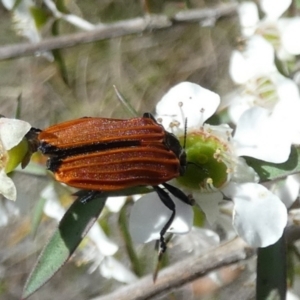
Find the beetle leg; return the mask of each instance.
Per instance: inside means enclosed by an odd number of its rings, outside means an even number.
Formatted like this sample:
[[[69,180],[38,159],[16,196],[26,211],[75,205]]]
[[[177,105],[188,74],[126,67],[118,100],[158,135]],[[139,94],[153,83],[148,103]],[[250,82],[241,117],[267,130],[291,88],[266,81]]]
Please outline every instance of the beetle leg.
[[[159,256],[161,256],[166,250],[166,243],[164,237],[165,234],[171,225],[174,219],[176,213],[176,209],[175,205],[173,201],[170,197],[168,193],[161,188],[157,186],[153,186],[154,189],[157,193],[160,199],[166,207],[168,207],[172,212],[172,213],[169,219],[163,227],[161,231],[160,232],[160,245]]]
[[[80,197],[80,202],[83,204],[85,204],[89,202],[95,198],[100,194],[102,193],[102,192],[90,190],[91,191],[81,190],[77,192],[72,195],[78,196],[79,199]]]
[[[195,200],[193,198],[189,197],[179,189],[178,188],[167,183],[163,183],[162,185],[173,195],[180,200],[185,203],[189,205],[193,205],[195,204]]]

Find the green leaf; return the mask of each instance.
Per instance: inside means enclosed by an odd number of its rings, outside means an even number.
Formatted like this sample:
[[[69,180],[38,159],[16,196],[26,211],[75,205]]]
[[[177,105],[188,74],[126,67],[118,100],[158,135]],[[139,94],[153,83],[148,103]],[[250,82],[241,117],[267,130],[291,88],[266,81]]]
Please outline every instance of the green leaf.
[[[31,222],[31,232],[32,236],[35,236],[37,231],[37,229],[42,219],[44,206],[45,206],[46,200],[45,198],[40,198],[37,202],[34,208],[34,210]]]
[[[21,110],[22,94],[19,94],[17,100],[17,106],[15,114],[15,118],[17,119],[21,119]]]
[[[273,300],[285,299],[287,289],[286,274],[286,249],[284,236],[280,238],[276,243],[268,247],[258,249],[257,270],[257,280],[256,295],[256,299]]]
[[[42,9],[35,6],[30,6],[30,13],[33,18],[37,29],[41,29],[46,23],[48,19],[49,15],[43,10]]]
[[[61,75],[64,82],[67,86],[70,86],[68,77],[68,73],[64,58],[60,50],[61,49],[53,49],[52,52],[54,59],[57,65]],[[54,22],[53,23],[52,28],[52,32],[53,36],[59,36],[59,22],[58,20]]]
[[[75,201],[67,211],[59,224],[58,228],[51,238],[39,257],[37,262],[27,281],[23,292],[22,299],[26,299],[42,286],[60,269],[73,253],[87,233],[88,231],[97,219],[103,208],[106,200],[106,196],[102,196],[94,199],[86,204],[80,203],[80,198]]]
[[[56,0],[55,2],[57,9],[61,12],[66,14],[69,13],[69,12],[66,6],[65,5],[64,0]]]
[[[247,164],[253,168],[258,174],[262,182],[281,179],[286,177],[286,176],[300,172],[300,163],[299,158],[300,152],[300,148],[292,147],[291,149],[291,153],[288,160],[285,162],[280,164],[270,163],[252,158],[246,157]],[[276,149],[273,150],[276,151]]]
[[[131,265],[132,263],[132,268],[136,275],[140,277],[144,274],[143,273],[142,267],[134,247],[128,226],[127,209],[127,208],[129,204],[128,201],[123,207],[120,212],[118,223],[119,227],[125,243],[125,247],[127,251],[127,253],[130,259]]]

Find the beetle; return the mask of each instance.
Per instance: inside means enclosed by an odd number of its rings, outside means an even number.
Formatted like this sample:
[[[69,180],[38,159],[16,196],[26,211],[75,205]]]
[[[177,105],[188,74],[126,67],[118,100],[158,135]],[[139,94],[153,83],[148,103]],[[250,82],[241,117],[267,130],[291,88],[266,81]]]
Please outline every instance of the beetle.
[[[166,244],[164,240],[164,235],[173,222],[176,212],[175,204],[168,193],[158,185],[163,185],[165,189],[182,201],[191,205],[191,199],[179,189],[165,182],[184,174],[187,165],[185,149],[180,144],[175,135],[166,131],[155,119],[150,113],[145,113],[141,118],[121,119],[86,117],[57,124],[40,131],[37,136],[39,143],[38,149],[45,155],[49,156],[47,163],[47,168],[54,173],[55,179],[70,186],[90,191],[88,195],[83,202],[93,199],[100,192],[116,191],[136,186],[152,186],[163,203],[171,210],[172,214],[160,232],[160,255],[166,251]]]

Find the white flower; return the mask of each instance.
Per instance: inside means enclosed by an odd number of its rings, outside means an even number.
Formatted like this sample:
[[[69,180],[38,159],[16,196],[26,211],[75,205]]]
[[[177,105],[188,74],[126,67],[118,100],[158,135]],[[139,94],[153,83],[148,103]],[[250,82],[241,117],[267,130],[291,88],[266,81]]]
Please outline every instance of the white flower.
[[[129,225],[129,229],[136,242],[141,243],[145,243],[150,241],[159,239],[160,235],[160,232],[171,216],[172,211],[163,204],[156,193],[149,193],[138,200],[134,205],[131,212]],[[175,218],[168,232],[180,234],[187,233],[191,229],[192,225],[193,212],[191,206],[187,205],[173,196],[171,194],[170,196],[176,207],[176,213]]]
[[[260,6],[262,10],[265,14],[267,19],[273,20],[277,20],[288,8],[291,5],[292,1],[293,0],[275,0],[277,1],[269,0],[260,0]]]
[[[229,68],[229,73],[233,81],[238,84],[244,84],[248,81],[253,78],[258,78],[268,74],[275,71],[276,69],[274,62],[275,55],[274,50],[271,44],[259,35],[254,35],[247,40],[244,49],[241,51],[234,50],[231,56]]]
[[[31,127],[29,123],[16,119],[0,118],[0,158],[1,156],[0,165],[0,193],[6,198],[10,200],[16,200],[17,193],[15,186],[13,182],[5,173],[12,171],[19,163],[22,159],[25,153],[22,148],[18,151],[14,153],[9,154],[9,150],[10,151],[20,144],[24,137]],[[27,146],[22,144],[23,148]]]
[[[253,107],[261,107],[267,109],[271,114],[279,102],[283,102],[282,105],[287,106],[282,111],[282,120],[287,116],[283,115],[283,111],[286,114],[287,110],[292,114],[295,110],[295,106],[300,100],[298,88],[294,81],[281,75],[277,72],[269,72],[269,74],[253,77],[246,82],[244,84],[235,95],[231,96],[230,104],[227,110],[232,121],[236,124],[243,113],[247,110]]]
[[[137,276],[133,274],[130,270],[117,260],[113,257],[109,256],[104,259],[100,267],[100,269],[101,275],[108,279],[113,278],[118,281],[121,282],[129,284],[138,280]]]
[[[252,36],[255,32],[257,27],[257,25],[259,22],[259,17],[258,10],[256,4],[252,2],[247,1],[242,3],[238,6],[238,11],[239,19],[243,36],[248,37]]]
[[[258,20],[258,10],[256,5],[252,2],[245,2],[241,3],[238,9],[242,33],[245,38],[248,38],[256,34],[261,35],[273,45],[277,52],[278,57],[283,60],[291,60],[294,55],[300,54],[300,43],[297,34],[300,29],[300,17],[286,18],[280,18],[285,11],[287,10],[291,3],[291,0],[260,0],[260,6],[265,14],[262,20]]]
[[[220,104],[220,96],[196,84],[188,82],[183,82],[170,89],[168,93],[164,95],[160,102],[156,106],[156,120],[162,120],[162,124],[166,130],[175,132],[179,134],[184,132],[185,122],[185,117],[188,121],[190,127],[200,127],[208,118],[214,114],[215,110],[214,108]],[[211,106],[206,106],[206,99],[209,97]],[[184,104],[184,110],[185,114],[183,119],[183,113],[182,104]],[[179,123],[178,120],[182,120]]]
[[[173,95],[183,95],[175,98],[173,104],[176,110],[179,106],[181,114],[177,113],[177,120],[174,116],[174,111],[168,103],[162,111],[163,103],[159,103],[160,111],[160,118],[167,117],[170,110],[173,124],[182,124],[187,115],[196,120],[198,115],[200,122],[200,127],[190,126],[188,117],[188,128],[186,142],[187,159],[195,164],[193,165],[188,164],[185,177],[180,177],[172,183],[175,184],[188,194],[192,194],[194,198],[204,211],[209,221],[215,222],[218,212],[218,202],[225,196],[231,198],[234,204],[233,226],[237,232],[246,242],[255,247],[265,247],[276,242],[281,237],[287,221],[287,211],[285,206],[279,198],[271,192],[257,183],[258,177],[252,168],[248,166],[240,155],[244,155],[245,148],[256,150],[246,154],[257,158],[264,156],[265,150],[269,143],[276,146],[278,137],[274,140],[276,136],[271,134],[265,142],[261,137],[257,139],[256,135],[260,136],[262,118],[256,118],[254,113],[245,112],[245,119],[237,123],[236,135],[232,138],[231,134],[232,130],[228,125],[212,126],[207,124],[201,125],[206,120],[196,107],[196,103],[192,107],[188,105],[189,95],[194,95],[195,88],[194,84],[185,83],[183,92],[181,94],[181,85],[176,86],[171,90]],[[144,222],[145,216],[151,213],[151,205],[155,200],[149,196],[144,202],[145,208],[140,205],[139,209],[133,210],[130,218],[137,220],[136,213],[141,214],[139,223],[134,223],[135,228],[131,228],[133,238],[144,242],[158,238],[160,215],[165,215],[162,208],[154,208],[152,213],[155,217],[155,221]],[[215,94],[207,90],[204,94],[206,98],[201,98],[201,106],[204,111],[215,111],[218,105]],[[280,161],[284,161],[288,159],[290,143],[281,150],[276,148],[276,152],[279,151]],[[186,218],[184,228],[188,228],[191,221]],[[175,134],[179,132],[173,126],[169,126]],[[176,214],[180,214],[180,208],[176,204]],[[161,101],[169,98],[167,94]],[[187,90],[190,84],[191,90]],[[274,129],[267,127],[270,131]],[[277,159],[275,154],[273,160]],[[135,205],[139,204],[140,199]],[[252,123],[248,124],[250,119]],[[178,89],[177,93],[173,92]]]
[[[31,9],[34,5],[33,1],[31,0],[21,0],[23,1],[19,1],[18,5],[16,6],[12,12],[13,14],[13,18],[15,29],[19,35],[23,36],[29,39],[31,42],[36,43],[40,41],[41,40],[39,32],[36,25],[32,14],[31,13]],[[15,4],[15,0],[2,0],[3,5],[9,10],[12,10]]]
[[[300,17],[296,17],[292,18],[283,18],[279,20],[277,22],[279,34],[281,38],[281,47],[279,50],[279,54],[278,54],[283,60],[285,57],[289,58],[291,54],[292,55],[299,55],[300,53],[300,42],[296,35],[297,31],[298,33],[300,29]]]

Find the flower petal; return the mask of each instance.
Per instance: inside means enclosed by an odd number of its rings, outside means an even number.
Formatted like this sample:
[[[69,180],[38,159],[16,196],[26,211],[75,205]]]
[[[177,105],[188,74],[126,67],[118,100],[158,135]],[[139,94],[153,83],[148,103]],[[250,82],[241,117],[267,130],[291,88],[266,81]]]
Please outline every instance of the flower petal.
[[[287,10],[290,5],[292,1],[293,0],[275,0],[277,1],[271,0],[260,0],[260,6],[262,10],[266,15],[266,17],[267,19],[276,20]]]
[[[245,160],[241,157],[239,157],[236,162],[235,168],[233,173],[231,177],[231,181],[237,183],[253,182],[257,182],[259,181],[259,177],[252,167],[248,166]]]
[[[105,205],[110,211],[115,213],[119,212],[125,203],[127,197],[125,196],[119,196],[115,197],[108,197],[108,198]]]
[[[282,45],[287,52],[293,55],[296,55],[300,54],[300,44],[299,40],[295,37],[295,32],[299,32],[300,28],[300,17],[293,17],[295,18],[285,19],[280,19],[278,22],[278,26],[279,30],[281,33],[281,37]]]
[[[248,156],[274,163],[280,163],[284,162],[288,159],[290,152],[292,139],[291,135],[284,125],[278,122],[277,118],[272,118],[268,110],[260,107],[253,107],[245,112],[239,119],[234,137],[236,152],[237,156]]]
[[[156,193],[149,193],[138,200],[134,205],[130,214],[129,229],[132,237],[135,242],[144,243],[154,240],[160,239],[160,232],[172,214],[171,210],[164,205]],[[191,206],[184,203],[171,195],[170,195],[176,207],[176,214],[173,222],[168,232],[183,234],[188,232],[191,229],[193,221],[193,211]]]
[[[238,12],[240,21],[240,24],[242,28],[243,35],[245,36],[249,36],[249,37],[253,35],[256,29],[256,27],[259,21],[259,16],[257,7],[255,3],[248,1],[241,3],[238,8]]]
[[[18,208],[15,203],[3,199],[1,200],[0,201],[0,227],[5,226],[7,225],[12,218],[12,217],[19,216],[20,213]]]
[[[44,213],[51,218],[55,219],[58,223],[59,222],[65,213],[65,209],[64,208],[59,201],[58,198],[57,194],[54,188],[53,184],[49,184],[42,190],[41,195],[42,198],[46,199],[46,202],[43,209]]]
[[[234,206],[233,225],[239,235],[250,245],[254,247],[266,247],[275,243],[282,235],[287,222],[287,209],[281,200],[267,189],[261,185],[255,183],[235,184],[230,183],[225,190],[224,188],[224,193],[232,198],[234,202]]]
[[[109,256],[105,257],[100,266],[100,272],[103,277],[108,278],[108,279],[113,278],[119,281],[120,282],[127,283],[131,283],[137,280],[137,277],[127,268],[120,262],[113,257]]]
[[[193,193],[193,196],[195,200],[205,214],[208,222],[210,224],[214,224],[216,221],[219,215],[219,209],[218,205],[220,201],[221,201],[223,197],[221,193],[220,192],[216,192],[208,193],[210,192],[206,193]]]
[[[101,227],[98,223],[95,223],[89,231],[88,233],[88,237],[94,242],[101,254],[105,256],[107,256],[112,255],[116,253],[118,249],[118,246],[107,237]]]
[[[178,127],[184,131],[185,119],[187,119],[189,127],[195,127],[199,128],[209,117],[213,115],[220,103],[220,99],[219,95],[204,88],[197,84],[189,82],[182,82],[169,90],[158,103],[156,107],[157,118],[161,118],[163,120],[165,116],[172,117],[172,120],[180,123]],[[168,129],[170,123],[164,128]]]
[[[237,51],[233,51],[232,54],[229,67],[229,73],[233,81],[238,84],[242,84],[247,82],[251,78],[269,74],[272,71],[276,70],[274,62],[274,55],[275,57],[274,49],[271,44],[262,37],[258,35],[253,35],[247,42],[247,46],[243,52]]]
[[[7,199],[15,201],[17,196],[17,192],[14,183],[11,178],[7,176],[4,170],[0,170],[0,194],[2,194]]]
[[[297,198],[299,194],[300,186],[300,174],[294,174],[296,175],[291,175],[286,178],[285,180],[278,182],[274,183],[270,189],[273,193],[279,197],[286,206],[288,208],[294,203]]]
[[[26,122],[21,120],[4,118],[0,118],[0,140],[2,141],[3,147],[7,150],[9,150],[20,143],[23,138],[28,131],[30,130],[31,126],[30,124]]]

